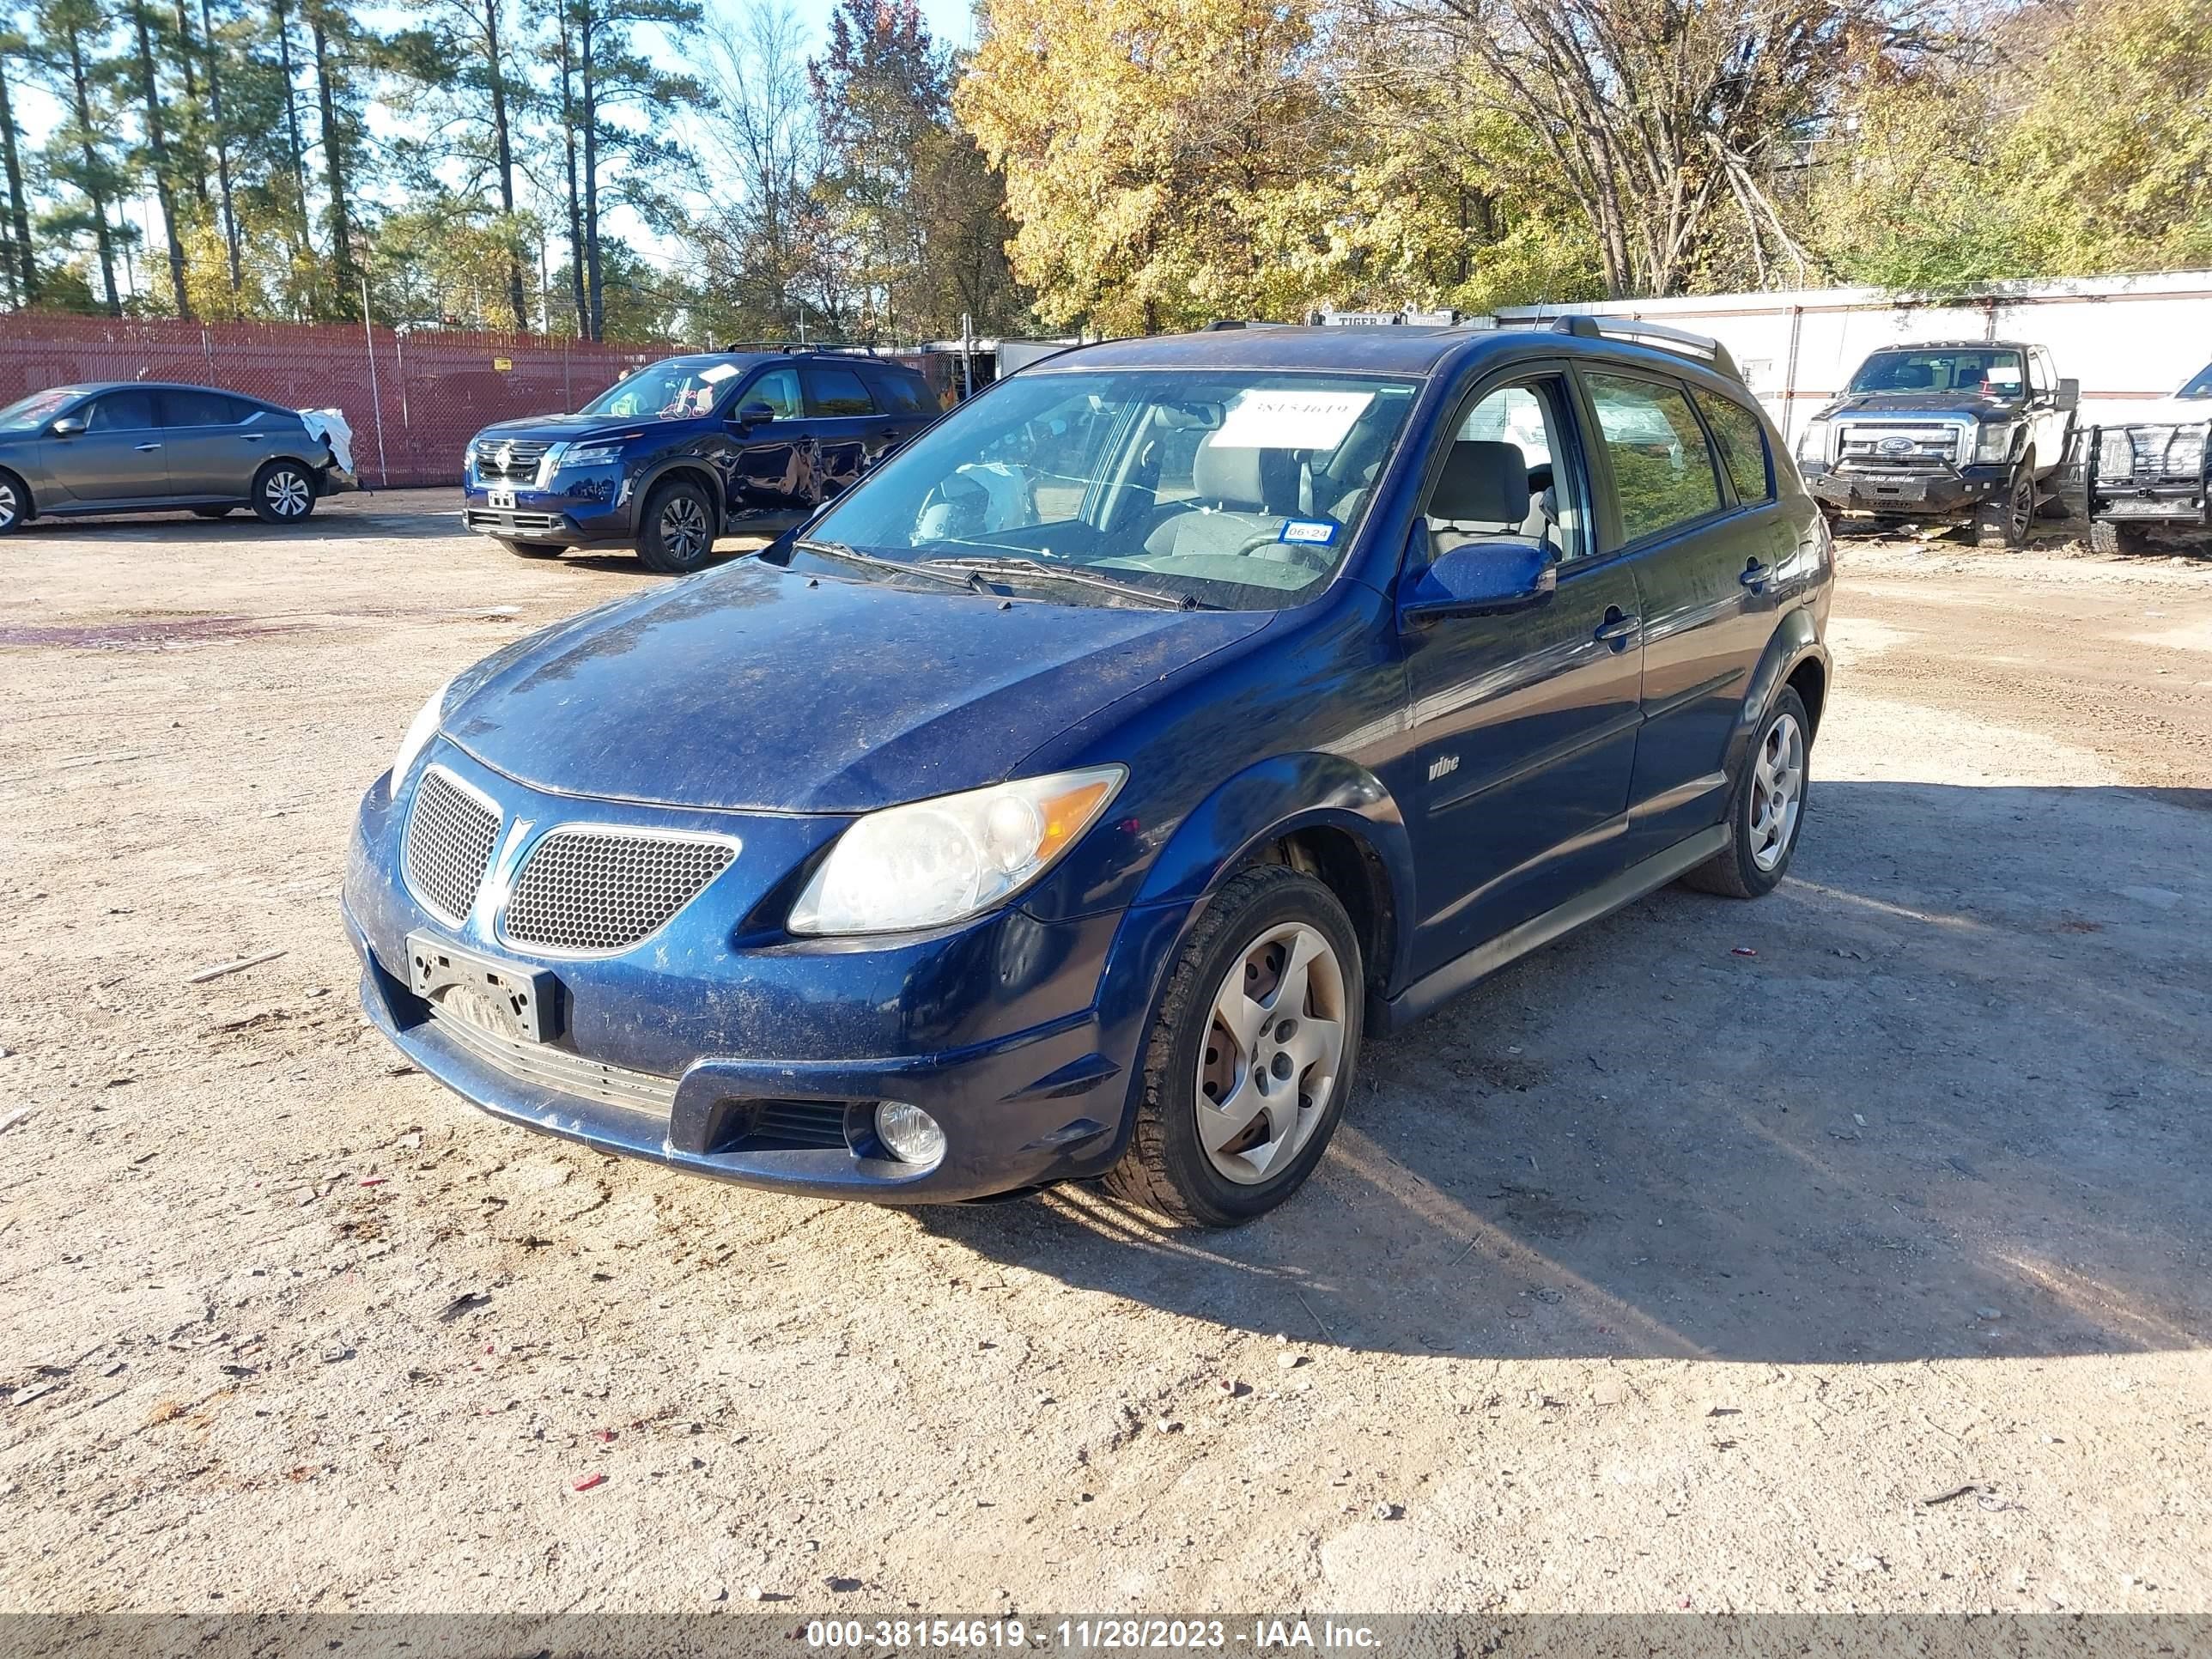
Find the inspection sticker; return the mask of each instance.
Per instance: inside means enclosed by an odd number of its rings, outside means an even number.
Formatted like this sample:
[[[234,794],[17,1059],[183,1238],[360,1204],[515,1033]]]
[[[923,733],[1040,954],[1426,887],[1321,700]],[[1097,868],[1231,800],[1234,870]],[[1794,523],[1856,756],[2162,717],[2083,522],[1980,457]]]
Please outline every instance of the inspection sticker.
[[[1333,542],[1339,527],[1332,522],[1295,520],[1288,520],[1284,524],[1279,536],[1279,542],[1326,545]]]
[[[1372,392],[1255,391],[1243,393],[1227,412],[1212,442],[1215,447],[1334,451],[1374,398]]]

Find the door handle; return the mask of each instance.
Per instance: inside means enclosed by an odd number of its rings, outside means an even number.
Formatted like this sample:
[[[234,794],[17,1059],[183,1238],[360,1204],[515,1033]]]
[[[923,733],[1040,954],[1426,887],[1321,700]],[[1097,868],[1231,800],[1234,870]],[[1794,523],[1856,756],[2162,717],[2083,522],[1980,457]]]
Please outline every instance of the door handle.
[[[1773,574],[1772,568],[1754,556],[1748,561],[1739,579],[1741,585],[1755,593],[1762,592]]]
[[[162,447],[161,444],[155,442],[140,444],[135,447],[137,453],[148,453],[156,451]]]
[[[266,434],[259,433],[251,433],[237,434],[246,442],[258,442],[263,441]]]
[[[1620,647],[1634,636],[1640,626],[1640,617],[1621,613],[1617,607],[1608,607],[1605,618],[1593,633],[1596,641]]]

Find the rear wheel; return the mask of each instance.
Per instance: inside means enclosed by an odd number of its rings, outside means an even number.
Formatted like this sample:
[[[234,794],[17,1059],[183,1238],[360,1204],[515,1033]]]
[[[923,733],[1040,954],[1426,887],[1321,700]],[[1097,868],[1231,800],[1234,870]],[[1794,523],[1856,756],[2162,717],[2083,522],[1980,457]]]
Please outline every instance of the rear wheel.
[[[1809,781],[1810,719],[1798,694],[1787,685],[1778,692],[1765,715],[1735,786],[1729,810],[1731,844],[1682,878],[1685,884],[1698,890],[1740,898],[1760,897],[1778,885],[1789,867],[1802,829]]]
[[[21,527],[30,516],[28,491],[21,480],[11,472],[0,470],[0,535],[11,533]]]
[[[301,463],[281,459],[266,464],[255,477],[252,502],[257,515],[266,523],[279,525],[296,524],[306,520],[313,512],[316,496],[316,483],[313,475]]]
[[[2002,494],[1982,501],[1976,508],[1974,522],[1977,544],[1986,549],[2018,549],[2025,546],[2036,512],[2038,495],[2031,456],[2024,459],[2008,477]]]
[[[707,491],[696,483],[679,479],[661,485],[647,498],[635,546],[639,556],[648,568],[662,574],[683,574],[699,568],[711,555],[714,541],[714,504]]]
[[[1179,958],[1148,1042],[1141,1101],[1128,1149],[1105,1181],[1115,1195],[1181,1224],[1225,1227],[1251,1219],[1282,1203],[1304,1182],[1323,1154],[1350,1095],[1361,1036],[1364,987],[1358,941],[1341,905],[1326,884],[1283,866],[1265,866],[1234,876],[1212,900]]]
[[[557,557],[566,550],[563,544],[532,542],[499,537],[500,544],[511,553],[520,556],[538,559],[549,559]]]
[[[2089,542],[2093,550],[2101,553],[2135,556],[2149,551],[2150,544],[2147,532],[2140,526],[2100,520],[2090,524]]]

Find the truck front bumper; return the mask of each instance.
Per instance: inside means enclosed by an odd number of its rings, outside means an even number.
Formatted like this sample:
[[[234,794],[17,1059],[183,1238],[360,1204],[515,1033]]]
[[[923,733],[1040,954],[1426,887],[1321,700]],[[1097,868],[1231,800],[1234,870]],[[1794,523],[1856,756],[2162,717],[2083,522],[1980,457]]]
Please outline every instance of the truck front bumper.
[[[489,489],[473,483],[464,484],[463,520],[467,528],[498,538],[572,546],[626,545],[635,538],[634,504],[627,479],[616,477],[611,470],[604,477],[588,477],[561,488],[539,490],[521,486],[510,491],[513,505],[493,506]]]
[[[2002,493],[2010,474],[2008,465],[1982,465],[1881,469],[1856,466],[1804,469],[1808,489],[1822,505],[1837,511],[1924,521],[1969,517],[1982,502]]]

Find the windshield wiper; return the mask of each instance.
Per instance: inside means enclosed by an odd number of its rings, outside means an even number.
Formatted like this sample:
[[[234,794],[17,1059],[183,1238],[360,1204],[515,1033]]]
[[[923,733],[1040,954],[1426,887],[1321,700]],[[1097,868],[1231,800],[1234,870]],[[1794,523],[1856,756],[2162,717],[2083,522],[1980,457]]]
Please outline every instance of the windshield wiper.
[[[845,544],[823,540],[799,539],[792,544],[798,550],[896,574],[917,575],[936,581],[973,589],[974,583],[968,576],[954,576],[947,572],[930,569],[919,563],[900,562],[859,551]]]
[[[941,558],[927,561],[926,564],[965,570],[984,577],[994,576],[1011,580],[1041,580],[1088,587],[1139,600],[1153,607],[1184,611],[1210,608],[1193,596],[1166,594],[1133,583],[1027,558]]]

